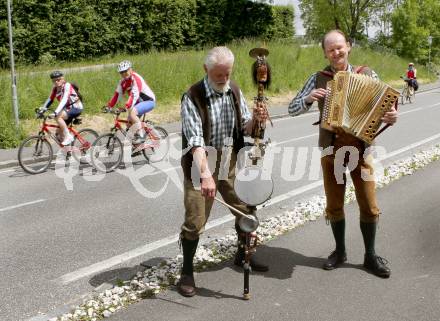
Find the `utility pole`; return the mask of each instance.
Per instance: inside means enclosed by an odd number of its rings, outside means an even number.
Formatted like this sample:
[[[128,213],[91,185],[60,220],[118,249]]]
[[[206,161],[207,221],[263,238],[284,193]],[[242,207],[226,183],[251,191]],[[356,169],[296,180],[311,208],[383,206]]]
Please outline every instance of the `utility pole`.
[[[431,52],[432,38],[433,38],[432,36],[428,36],[429,52],[429,56],[428,60],[429,58],[428,67],[428,75],[430,76],[431,60]]]
[[[15,125],[17,129],[19,127],[18,106],[17,90],[16,83],[16,79],[14,61],[13,45],[12,34],[12,29],[11,6],[11,0],[7,0],[8,25],[9,35],[10,57],[11,78],[12,96],[12,104],[15,120]]]

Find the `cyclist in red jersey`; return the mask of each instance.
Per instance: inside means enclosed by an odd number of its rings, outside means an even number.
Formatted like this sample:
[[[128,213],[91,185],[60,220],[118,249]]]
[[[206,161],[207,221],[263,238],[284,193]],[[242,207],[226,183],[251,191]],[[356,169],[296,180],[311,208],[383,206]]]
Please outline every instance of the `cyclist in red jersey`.
[[[75,117],[79,116],[84,108],[79,95],[72,84],[65,81],[63,73],[60,71],[55,71],[50,74],[50,77],[53,83],[53,87],[50,95],[43,106],[40,108],[39,112],[45,112],[54,101],[56,99],[60,102],[52,114],[60,128],[57,130],[57,134],[62,142],[60,143],[65,146],[71,144],[74,138],[72,134],[70,134],[67,127]]]
[[[408,83],[409,86],[413,87],[415,91],[418,89],[418,84],[416,79],[417,77],[417,69],[414,67],[414,63],[410,62],[408,68],[407,73],[406,71],[406,76]]]
[[[128,111],[128,118],[129,126],[133,125],[139,136],[135,139],[134,143],[142,143],[145,139],[145,132],[142,127],[139,117],[146,113],[151,111],[155,106],[155,102],[156,100],[155,95],[142,77],[132,69],[132,62],[125,60],[118,65],[118,71],[122,78],[119,82],[112,98],[107,104],[108,108],[113,108],[118,101],[121,100],[124,94],[128,94],[128,99],[125,104],[125,107]]]

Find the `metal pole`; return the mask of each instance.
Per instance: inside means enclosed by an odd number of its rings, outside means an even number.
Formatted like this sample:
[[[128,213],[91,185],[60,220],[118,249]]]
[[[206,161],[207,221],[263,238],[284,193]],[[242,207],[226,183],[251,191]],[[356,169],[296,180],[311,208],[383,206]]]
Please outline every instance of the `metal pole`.
[[[12,103],[15,120],[15,125],[17,129],[19,125],[18,108],[18,101],[17,94],[16,79],[14,61],[13,44],[12,37],[12,33],[11,10],[11,0],[8,0],[7,3],[8,23],[9,35],[10,57],[11,78],[12,96]]]
[[[430,60],[431,46],[431,45],[430,43],[429,50],[429,55],[428,70],[428,77],[430,77],[430,69],[431,65]]]
[[[429,49],[428,54],[429,55],[428,62],[428,77],[430,77],[430,70],[431,66],[430,59],[431,50],[432,40],[433,37],[432,36],[428,36]]]

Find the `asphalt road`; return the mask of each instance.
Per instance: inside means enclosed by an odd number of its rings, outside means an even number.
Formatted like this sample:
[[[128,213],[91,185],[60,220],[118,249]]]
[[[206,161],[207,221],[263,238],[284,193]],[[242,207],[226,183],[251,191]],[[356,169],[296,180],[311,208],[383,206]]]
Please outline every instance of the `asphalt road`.
[[[96,288],[128,276],[139,268],[139,263],[145,261],[153,262],[161,257],[174,256],[178,251],[176,239],[183,217],[181,185],[181,175],[179,167],[180,141],[179,135],[172,135],[173,147],[170,162],[157,164],[161,170],[146,164],[140,158],[135,167],[108,174],[103,177],[92,173],[90,167],[81,167],[75,175],[62,175],[62,169],[53,168],[43,174],[33,176],[25,174],[19,169],[0,170],[0,275],[0,288],[4,290],[0,303],[0,320],[39,320],[39,313],[62,311]],[[322,192],[319,173],[319,164],[313,161],[312,152],[317,143],[317,128],[311,125],[318,117],[316,113],[311,113],[293,118],[288,117],[275,120],[274,128],[267,131],[275,147],[281,148],[274,158],[273,173],[275,188],[271,203],[258,213],[263,218],[293,206],[296,201]],[[380,136],[377,142],[379,146],[384,146],[387,153],[379,155],[384,165],[440,141],[440,128],[437,123],[440,118],[439,89],[419,94],[415,104],[401,106],[400,122]],[[231,227],[232,216],[220,205],[215,205],[206,237]],[[301,149],[307,151],[305,161],[296,152]],[[322,256],[327,255],[327,249],[322,249]],[[432,197],[437,194],[435,189],[431,189]],[[299,164],[304,164],[304,172]]]

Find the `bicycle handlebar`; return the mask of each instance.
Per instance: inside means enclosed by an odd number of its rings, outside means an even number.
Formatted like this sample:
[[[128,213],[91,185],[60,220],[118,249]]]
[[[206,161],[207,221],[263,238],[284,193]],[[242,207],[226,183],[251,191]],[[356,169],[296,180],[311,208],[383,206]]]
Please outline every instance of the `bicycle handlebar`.
[[[116,115],[118,115],[124,112],[126,112],[126,109],[116,108],[111,108],[107,106],[103,106],[101,109],[102,112],[105,113],[110,113]]]
[[[40,108],[35,108],[36,118],[39,119],[45,119],[43,120],[50,119],[54,119],[55,117],[54,115],[50,114],[46,114],[46,112],[51,111],[52,111],[51,109],[41,110],[41,106]]]

